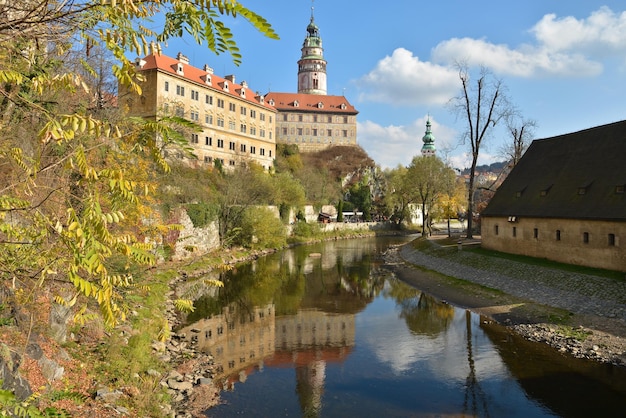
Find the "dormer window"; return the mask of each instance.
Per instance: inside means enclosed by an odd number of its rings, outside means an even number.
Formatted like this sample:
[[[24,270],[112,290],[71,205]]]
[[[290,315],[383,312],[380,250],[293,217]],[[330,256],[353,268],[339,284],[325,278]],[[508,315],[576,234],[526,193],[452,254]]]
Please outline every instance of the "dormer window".
[[[340,105],[340,109],[342,110],[345,110],[347,107],[345,103],[343,103]]]
[[[299,107],[299,101],[297,100],[295,101],[294,102],[294,107]]]
[[[324,107],[323,102],[319,102],[317,105],[318,108],[321,109]]]
[[[551,189],[552,185],[550,185],[544,189],[540,191],[540,196],[543,197],[547,196]]]
[[[246,89],[244,88],[242,88],[240,92],[240,97],[245,98],[246,94]]]
[[[275,104],[275,102],[272,98],[271,100],[270,98],[269,103],[270,106],[274,106]]]
[[[178,64],[177,62],[177,71],[176,69],[177,74],[182,75],[184,75],[183,66],[183,64],[179,62]]]
[[[212,84],[212,79],[211,74],[207,74],[205,77],[205,84],[211,86]]]
[[[577,188],[577,195],[585,195],[587,192],[592,183],[591,181],[588,182],[581,185]]]
[[[223,86],[223,90],[228,92],[229,90],[229,86],[228,81],[224,81]]]

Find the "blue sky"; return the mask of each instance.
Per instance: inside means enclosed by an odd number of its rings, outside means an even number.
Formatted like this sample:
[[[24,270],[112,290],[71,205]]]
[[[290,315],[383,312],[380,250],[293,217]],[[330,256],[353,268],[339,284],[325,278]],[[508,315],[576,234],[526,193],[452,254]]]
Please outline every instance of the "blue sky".
[[[430,115],[439,155],[458,169],[468,166],[468,144],[459,144],[464,122],[446,107],[447,101],[461,92],[455,62],[464,61],[474,68],[484,65],[507,86],[508,96],[524,117],[536,121],[535,138],[545,138],[626,119],[626,6],[623,1],[565,0],[529,0],[522,2],[441,0],[437,1],[399,0],[389,2],[346,0],[281,0],[261,1],[241,0],[242,4],[266,18],[282,38],[278,41],[265,38],[243,19],[228,20],[244,59],[238,68],[226,54],[218,56],[189,38],[171,41],[162,49],[165,54],[175,56],[178,51],[185,53],[197,68],[209,63],[218,75],[235,74],[238,81],[245,80],[256,91],[296,92],[297,88],[297,64],[313,4],[315,21],[319,28],[328,65],[328,94],[343,95],[359,110],[357,141],[382,168],[409,164],[413,156],[420,154],[426,119]],[[496,129],[485,143],[479,163],[502,161],[498,151],[507,139],[504,130]]]

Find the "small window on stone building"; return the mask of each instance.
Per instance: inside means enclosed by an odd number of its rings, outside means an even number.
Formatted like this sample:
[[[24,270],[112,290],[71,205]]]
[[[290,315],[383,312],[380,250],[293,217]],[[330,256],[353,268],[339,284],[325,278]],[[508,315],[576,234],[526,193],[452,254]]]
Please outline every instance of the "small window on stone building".
[[[561,232],[560,230],[556,230],[556,241],[560,241],[561,239]]]
[[[589,233],[587,232],[583,232],[583,243],[587,244],[588,242],[589,244]]]
[[[499,226],[497,225],[495,225],[494,230],[494,234],[497,235],[499,234]]]
[[[515,237],[517,236],[517,232],[516,227],[513,227],[512,230],[512,236]]]
[[[608,234],[608,245],[610,246],[614,246],[616,245],[616,241],[615,234],[610,233],[612,234]]]
[[[534,228],[533,233],[533,235],[534,239],[538,239],[538,228]]]

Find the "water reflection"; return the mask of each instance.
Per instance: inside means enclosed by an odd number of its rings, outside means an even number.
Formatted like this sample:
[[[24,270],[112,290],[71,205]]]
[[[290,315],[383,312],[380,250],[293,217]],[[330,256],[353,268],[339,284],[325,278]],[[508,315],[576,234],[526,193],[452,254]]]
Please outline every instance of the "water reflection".
[[[519,417],[580,416],[558,406],[558,400],[537,389],[538,375],[528,380],[523,359],[532,357],[533,347],[513,341],[501,328],[482,323],[480,317],[442,302],[395,279],[393,270],[383,265],[380,255],[391,241],[377,239],[333,242],[290,250],[243,265],[223,275],[225,287],[196,300],[196,311],[188,317],[188,325],[179,331],[197,342],[200,349],[213,355],[220,366],[216,379],[224,389],[223,397],[230,403],[210,410],[210,416],[232,416],[244,413],[253,416],[425,416],[503,416]],[[550,357],[533,360],[533,369],[556,363]],[[612,411],[622,401],[610,394],[607,403]],[[558,365],[559,372],[572,369],[569,365]],[[613,395],[625,396],[624,389]]]

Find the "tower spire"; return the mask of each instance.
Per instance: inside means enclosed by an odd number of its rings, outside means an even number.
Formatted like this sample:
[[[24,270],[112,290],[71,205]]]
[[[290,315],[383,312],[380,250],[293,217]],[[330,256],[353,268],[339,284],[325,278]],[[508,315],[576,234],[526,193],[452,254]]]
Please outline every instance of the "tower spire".
[[[302,52],[301,58],[298,62],[298,93],[325,95],[327,94],[326,62],[323,56],[322,40],[319,33],[319,29],[314,21],[314,0],[312,1],[310,22],[307,27],[307,33],[301,50]]]
[[[436,151],[435,143],[435,138],[431,130],[431,124],[429,114],[428,116],[426,126],[426,130],[425,134],[422,139],[424,143],[422,147],[421,152],[423,156],[430,156],[435,155]]]

